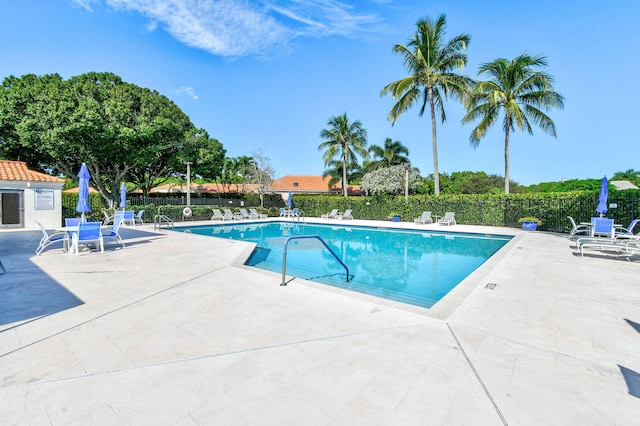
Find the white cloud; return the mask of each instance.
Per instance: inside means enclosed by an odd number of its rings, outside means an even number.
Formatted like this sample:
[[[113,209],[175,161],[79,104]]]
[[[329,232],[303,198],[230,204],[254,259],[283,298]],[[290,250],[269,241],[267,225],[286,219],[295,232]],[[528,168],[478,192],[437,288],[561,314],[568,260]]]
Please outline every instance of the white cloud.
[[[195,92],[194,88],[189,86],[183,86],[179,89],[170,89],[170,92],[179,95],[185,94],[192,98],[193,100],[197,100],[200,98],[199,97]]]
[[[371,31],[378,20],[374,14],[357,13],[352,5],[336,0],[104,0],[106,4],[116,10],[132,11],[140,13],[151,20],[146,29],[152,31],[159,25],[179,41],[187,45],[204,50],[217,55],[228,56],[260,55],[281,49],[294,37],[322,37],[334,35],[349,36]],[[74,0],[80,5],[88,10],[101,0]]]

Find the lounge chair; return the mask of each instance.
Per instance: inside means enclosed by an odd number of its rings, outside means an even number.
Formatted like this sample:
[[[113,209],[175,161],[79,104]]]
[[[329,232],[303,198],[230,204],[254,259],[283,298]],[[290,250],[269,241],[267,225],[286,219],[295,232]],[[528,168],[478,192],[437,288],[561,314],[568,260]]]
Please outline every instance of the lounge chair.
[[[260,219],[269,217],[268,216],[268,215],[264,213],[258,213],[255,208],[250,208],[249,211],[251,216],[255,218],[260,218]]]
[[[115,219],[111,229],[100,232],[102,233],[103,243],[113,241],[122,245],[124,249],[125,245],[121,238],[119,234],[119,229],[123,220],[122,216]]]
[[[143,216],[145,210],[139,210],[134,218],[134,225],[137,224],[144,225]]]
[[[594,250],[606,252],[616,252],[624,256],[640,255],[640,245],[638,244],[638,240],[614,240],[607,238],[601,238],[600,241],[593,239],[587,239],[582,241],[579,245],[581,256],[582,258],[584,254],[584,250]]]
[[[280,216],[279,216],[280,218],[285,217],[289,216],[288,215],[288,213],[283,206],[282,208],[281,206],[280,211]]]
[[[433,223],[433,221],[431,217],[431,211],[424,211],[421,216],[415,219],[414,218],[414,223],[422,224]]]
[[[354,219],[354,217],[352,215],[352,209],[348,209],[343,213],[338,213],[335,218],[338,219],[342,220],[343,219]]]
[[[80,245],[97,244],[101,252],[104,252],[104,247],[103,238],[101,232],[101,222],[81,222],[78,226],[78,232],[73,232],[72,239],[72,250],[75,250],[76,257],[79,253],[79,249]]]
[[[56,232],[49,234],[45,229],[41,222],[35,221],[41,229],[43,235],[37,248],[35,252],[39,256],[43,250],[47,247],[55,243],[63,242],[63,248],[67,249],[69,240],[68,233],[66,232]]]
[[[222,213],[220,209],[212,209],[213,214],[211,218],[211,220],[223,220],[224,218]]]
[[[250,219],[251,217],[248,211],[244,208],[240,208],[239,210],[240,218],[243,219]]]
[[[234,215],[230,209],[224,209],[224,213],[222,219],[225,220],[232,220],[234,219]]]
[[[567,217],[570,221],[572,226],[572,230],[570,232],[569,238],[574,237],[572,236],[584,233],[585,235],[589,235],[590,231],[590,225],[584,224],[579,224],[581,225],[576,224],[575,220],[571,216],[567,216]]]
[[[634,230],[636,226],[640,221],[640,219],[634,219],[627,228],[621,227],[614,227],[615,231],[615,237],[616,239],[621,238],[630,238],[639,237],[640,239],[640,235],[635,235]]]
[[[455,214],[455,212],[446,212],[444,216],[438,220],[438,224],[443,225],[456,225]]]
[[[333,209],[330,213],[322,214],[321,213],[321,218],[328,219],[334,219],[338,213],[338,209]]]

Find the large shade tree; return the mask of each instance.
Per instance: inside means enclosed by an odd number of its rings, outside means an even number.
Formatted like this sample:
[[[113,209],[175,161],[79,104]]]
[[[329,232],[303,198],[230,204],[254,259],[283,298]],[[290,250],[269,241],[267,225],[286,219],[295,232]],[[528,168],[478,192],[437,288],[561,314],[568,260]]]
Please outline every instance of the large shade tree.
[[[546,70],[548,63],[544,56],[532,56],[528,54],[523,54],[511,60],[501,58],[481,65],[478,74],[487,76],[489,80],[477,82],[472,92],[466,101],[467,112],[462,121],[465,123],[480,120],[476,127],[471,131],[470,140],[472,146],[477,147],[480,141],[499,118],[502,112],[503,117],[505,174],[505,193],[509,194],[509,134],[517,128],[533,134],[532,125],[536,125],[549,134],[556,138],[555,124],[545,112],[553,108],[564,108],[564,97],[553,89],[553,78]]]
[[[428,105],[431,117],[431,130],[434,171],[434,191],[436,195],[440,194],[437,145],[436,117],[440,117],[442,124],[446,121],[444,102],[449,98],[462,99],[472,82],[471,79],[456,72],[463,70],[467,62],[467,55],[464,53],[471,38],[468,34],[461,34],[446,41],[446,15],[441,15],[434,21],[427,18],[418,20],[416,32],[409,38],[407,45],[398,44],[393,47],[394,54],[402,57],[408,76],[387,85],[381,90],[381,96],[390,95],[396,102],[387,117],[394,124],[400,115],[415,105],[419,105],[419,116],[422,117]]]
[[[343,174],[342,180],[343,194],[346,198],[348,194],[347,188],[348,184],[347,175],[347,171],[351,165],[358,163],[358,155],[366,159],[368,155],[366,148],[367,140],[367,133],[358,119],[350,123],[345,112],[343,115],[331,117],[327,123],[329,127],[320,131],[320,137],[325,140],[318,147],[318,151],[324,151],[323,158],[326,166],[330,166],[335,159],[340,159],[343,164],[342,172]]]
[[[137,168],[157,162],[165,163],[167,153],[176,153],[194,131],[194,126],[186,115],[171,101],[157,92],[125,82],[115,74],[90,72],[64,81],[57,74],[40,77],[30,74],[19,78],[13,77],[5,78],[0,93],[0,139],[3,145],[2,154],[24,159],[44,170],[74,178],[83,162],[87,164],[92,177],[90,182],[111,205],[117,204],[120,184]],[[174,170],[165,169],[162,173],[173,174]]]

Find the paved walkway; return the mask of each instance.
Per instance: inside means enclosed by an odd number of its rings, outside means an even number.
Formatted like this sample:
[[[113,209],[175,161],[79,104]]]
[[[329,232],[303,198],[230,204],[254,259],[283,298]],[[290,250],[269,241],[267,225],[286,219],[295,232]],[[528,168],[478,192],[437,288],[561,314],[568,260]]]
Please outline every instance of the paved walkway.
[[[565,235],[457,225],[452,230],[516,234],[514,240],[448,297],[428,311],[298,280],[280,288],[280,276],[239,265],[252,248],[246,243],[182,233],[156,232],[149,226],[123,229],[127,248],[108,247],[104,254],[84,253],[76,257],[51,247],[38,257],[32,255],[40,236],[36,231],[0,231],[0,258],[8,272],[0,278],[0,424],[284,425],[638,425],[640,417],[640,261],[627,261],[608,256],[577,256]]]

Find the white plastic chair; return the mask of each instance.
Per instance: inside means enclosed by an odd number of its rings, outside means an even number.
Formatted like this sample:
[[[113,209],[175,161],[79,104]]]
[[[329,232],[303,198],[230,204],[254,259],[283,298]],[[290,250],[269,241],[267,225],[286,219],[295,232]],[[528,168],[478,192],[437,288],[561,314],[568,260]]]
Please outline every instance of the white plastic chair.
[[[414,223],[422,224],[433,223],[433,221],[431,217],[431,211],[424,211],[421,216],[415,219]]]
[[[119,234],[119,229],[123,220],[122,216],[115,219],[115,220],[110,230],[103,231],[101,232],[103,240],[103,244],[112,240],[122,245],[124,249],[125,245],[121,238]]]
[[[438,220],[438,224],[443,225],[456,225],[455,214],[455,212],[446,212],[444,216]]]
[[[49,234],[41,223],[37,221],[35,221],[41,229],[43,235],[37,248],[35,252],[39,256],[43,250],[50,245],[55,243],[62,242],[65,249],[68,247],[69,238],[67,232],[56,232]]]

